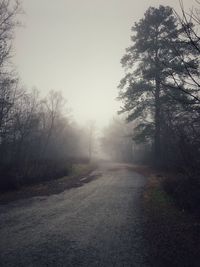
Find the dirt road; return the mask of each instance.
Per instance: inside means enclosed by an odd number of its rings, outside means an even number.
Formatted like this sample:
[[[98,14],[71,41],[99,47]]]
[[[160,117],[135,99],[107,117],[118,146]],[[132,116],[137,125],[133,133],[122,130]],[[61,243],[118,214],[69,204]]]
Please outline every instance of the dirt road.
[[[109,266],[149,266],[146,260],[147,253],[143,236],[142,225],[143,221],[141,209],[141,196],[146,180],[144,177],[128,169],[111,165],[105,165],[96,170],[100,177],[80,187],[64,191],[63,193],[46,197],[36,197],[0,206],[0,266],[27,267],[32,266],[36,267],[43,266]]]

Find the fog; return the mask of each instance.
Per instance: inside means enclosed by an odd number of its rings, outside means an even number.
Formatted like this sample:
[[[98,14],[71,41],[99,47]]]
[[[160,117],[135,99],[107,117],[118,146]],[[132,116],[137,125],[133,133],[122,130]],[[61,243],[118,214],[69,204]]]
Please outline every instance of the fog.
[[[161,4],[179,8],[179,0],[174,1],[154,0],[149,1],[115,0],[88,0],[84,1],[64,0],[55,1],[41,0],[23,0],[23,5],[24,15],[20,19],[24,27],[21,27],[16,30],[14,45],[14,62],[24,85],[30,89],[35,86],[44,94],[51,90],[55,90],[62,91],[64,97],[67,99],[69,108],[71,108],[73,116],[77,122],[83,124],[89,120],[95,120],[98,127],[101,128],[105,126],[116,113],[119,109],[120,103],[115,100],[118,94],[117,86],[120,80],[123,75],[123,71],[120,64],[120,60],[130,43],[131,28],[134,22],[139,20],[150,5],[155,6]],[[194,1],[184,1],[186,8],[191,8]]]
[[[200,1],[123,0],[0,0],[0,213],[2,241],[0,247],[2,256],[1,266],[188,266],[200,266],[200,230],[200,78]]]

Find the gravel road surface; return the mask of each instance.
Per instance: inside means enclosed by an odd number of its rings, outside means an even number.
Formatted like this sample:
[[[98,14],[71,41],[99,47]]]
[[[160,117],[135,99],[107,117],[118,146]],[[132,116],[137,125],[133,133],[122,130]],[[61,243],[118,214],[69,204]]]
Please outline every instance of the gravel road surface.
[[[141,207],[141,198],[146,179],[142,176],[125,168],[115,166],[105,165],[97,170],[95,174],[99,174],[98,178],[80,187],[64,191],[63,193],[46,197],[35,197],[0,206],[0,266],[27,267],[32,266],[36,267],[45,266],[88,266],[124,266],[149,266],[147,262],[147,253],[144,240],[142,227],[143,221]]]

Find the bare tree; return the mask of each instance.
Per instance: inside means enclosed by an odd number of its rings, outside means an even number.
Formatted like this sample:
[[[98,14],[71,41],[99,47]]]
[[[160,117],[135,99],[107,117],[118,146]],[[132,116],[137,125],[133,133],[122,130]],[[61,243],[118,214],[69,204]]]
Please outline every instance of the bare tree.
[[[47,98],[42,101],[42,110],[43,125],[45,132],[46,137],[46,141],[44,142],[43,147],[42,155],[44,155],[46,153],[50,139],[53,134],[53,132],[55,129],[56,119],[57,119],[61,116],[62,110],[65,104],[65,101],[60,92],[57,92],[52,90],[47,97]]]
[[[88,134],[88,156],[90,161],[92,160],[93,154],[95,151],[95,134],[96,128],[95,121],[89,121],[87,126],[88,130],[87,128]]]
[[[15,29],[19,24],[17,20],[18,15],[21,11],[21,7],[19,1],[1,0],[0,3],[0,144],[2,149],[2,144],[7,135],[8,128],[10,127],[10,122],[11,118],[10,113],[14,104],[15,95],[17,86],[18,79],[14,76],[12,71],[10,67],[10,61],[9,61],[12,56],[12,43],[14,36]],[[0,154],[0,160],[2,159]]]

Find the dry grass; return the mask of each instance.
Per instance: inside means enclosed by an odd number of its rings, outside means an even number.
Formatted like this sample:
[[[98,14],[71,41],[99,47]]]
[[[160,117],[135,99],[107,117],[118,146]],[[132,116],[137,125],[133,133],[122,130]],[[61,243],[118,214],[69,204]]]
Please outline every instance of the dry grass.
[[[13,191],[1,193],[0,198],[0,204],[4,204],[21,199],[30,198],[30,197],[39,196],[45,196],[55,194],[62,192],[67,189],[80,186],[89,181],[95,178],[96,177],[82,181],[80,180],[84,177],[89,175],[97,166],[94,164],[74,164],[72,168],[72,173],[71,171],[70,175],[59,178],[59,179],[47,181],[33,185],[25,186]]]

